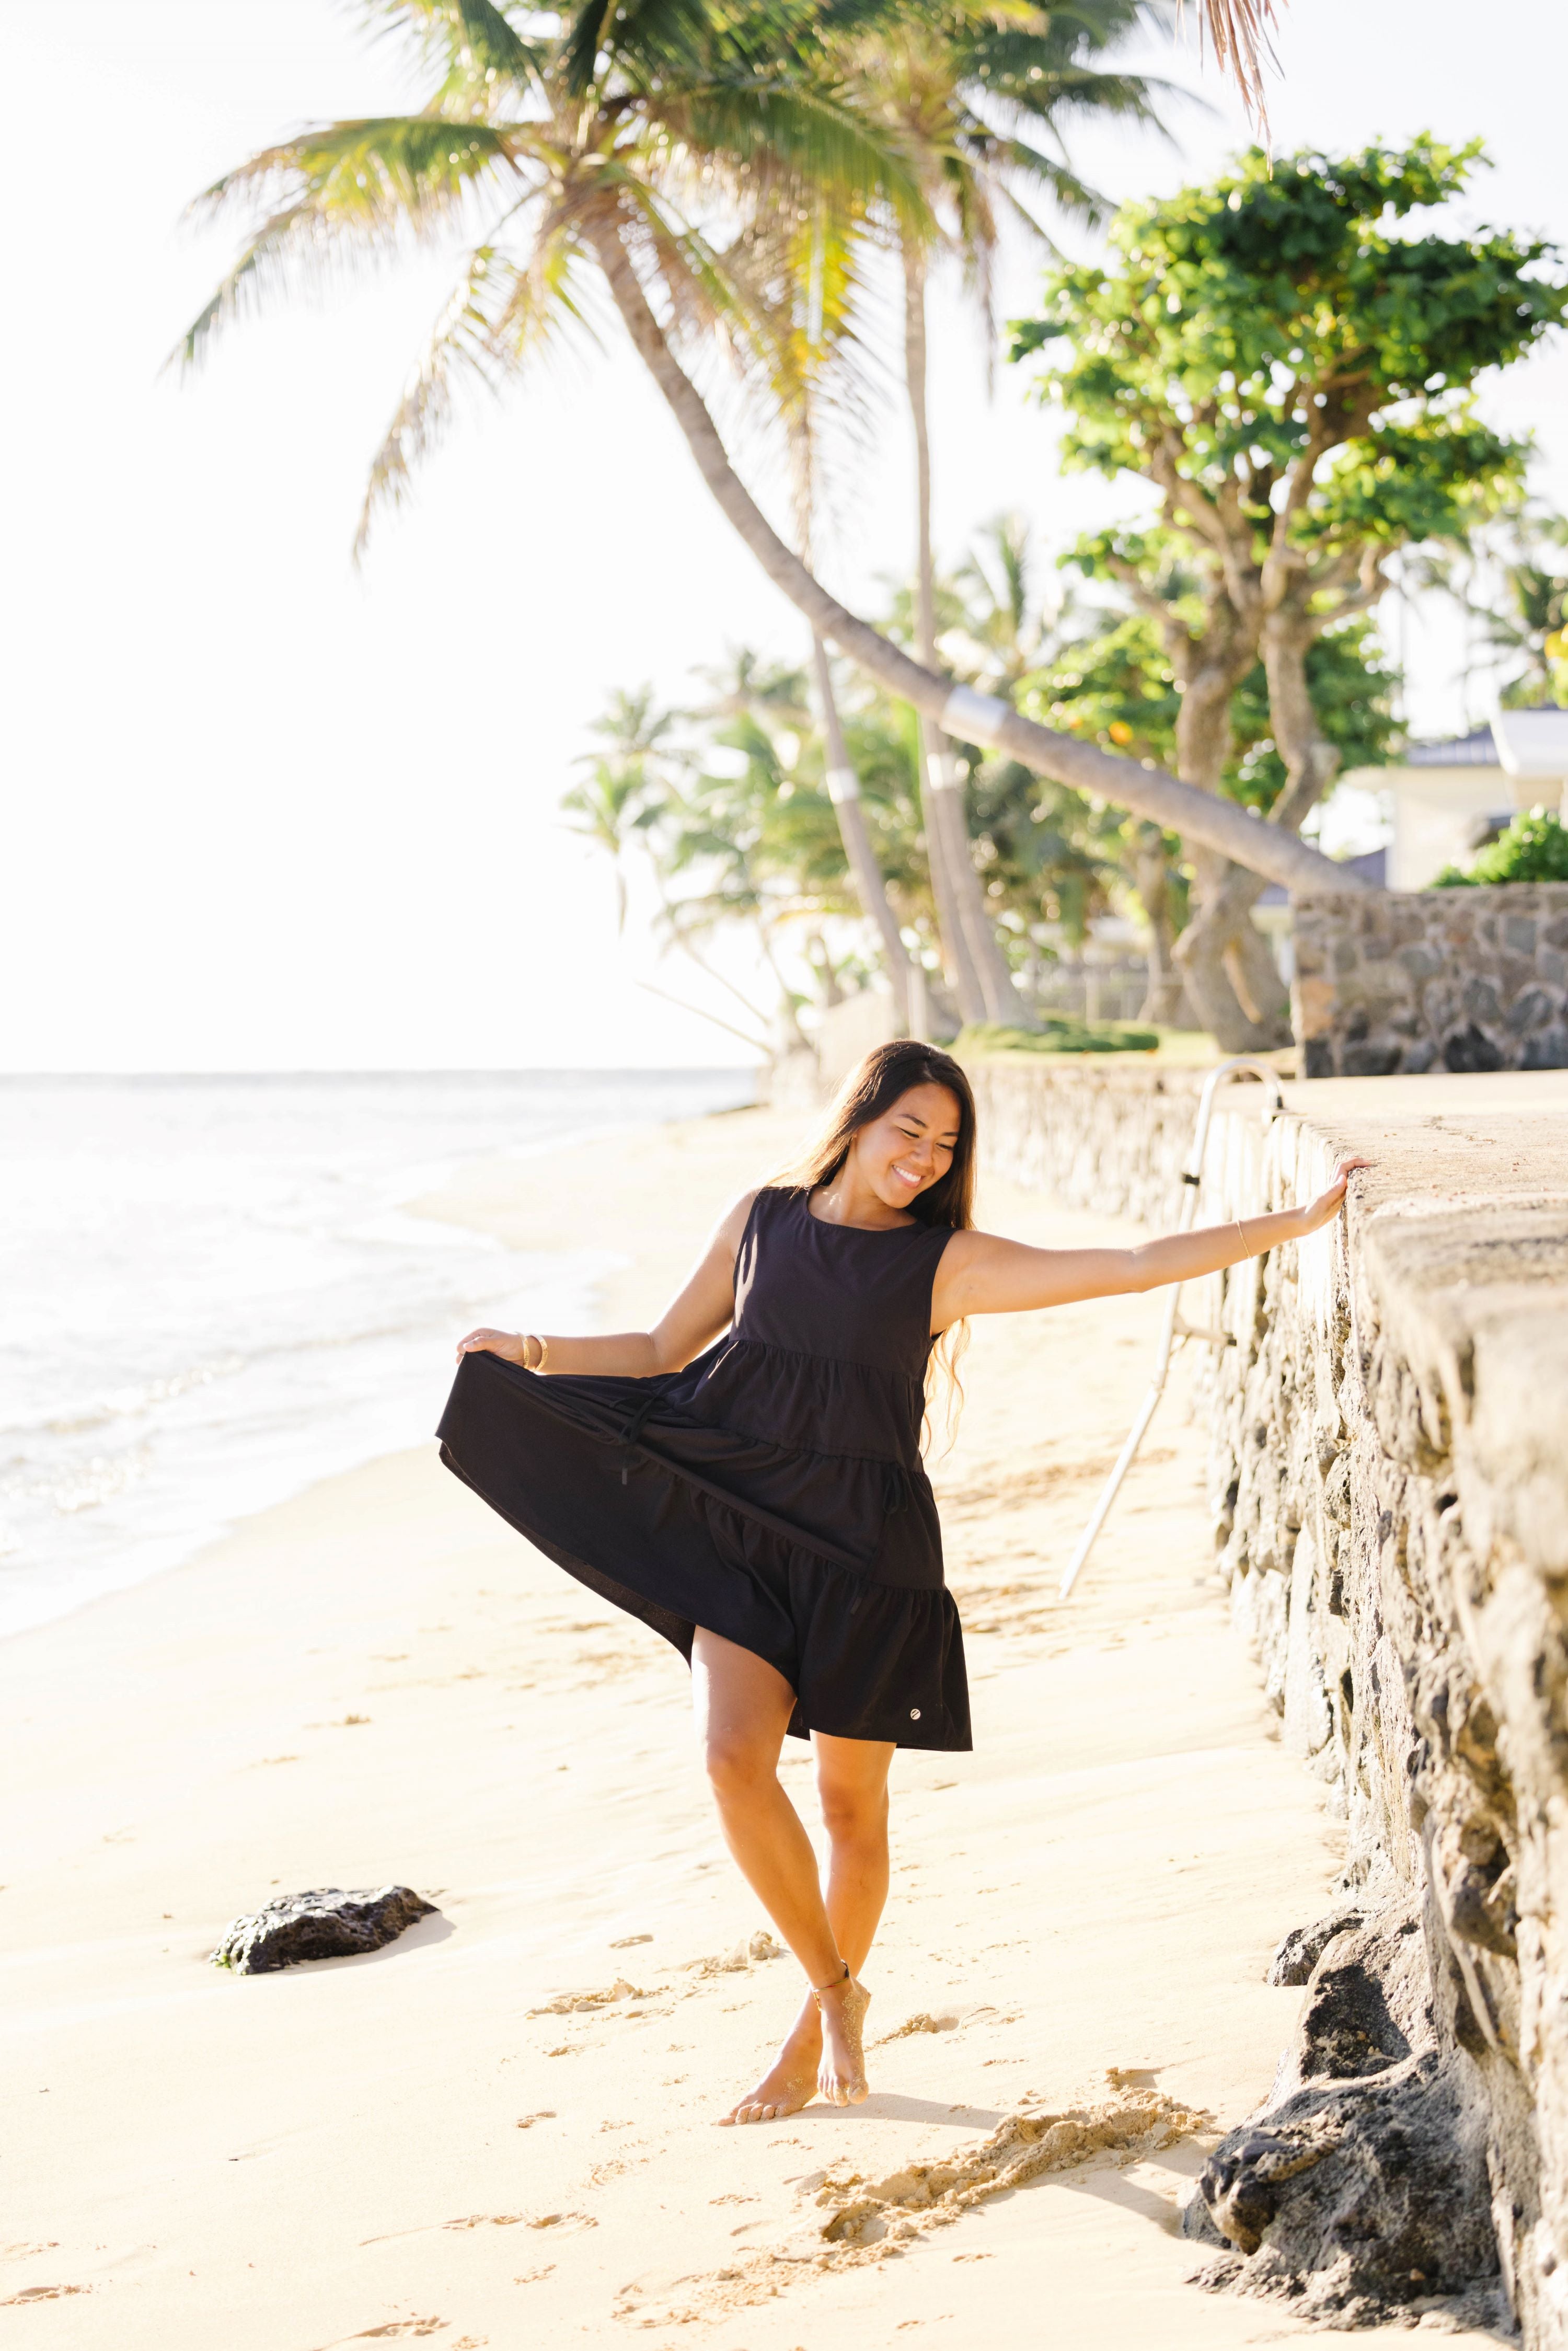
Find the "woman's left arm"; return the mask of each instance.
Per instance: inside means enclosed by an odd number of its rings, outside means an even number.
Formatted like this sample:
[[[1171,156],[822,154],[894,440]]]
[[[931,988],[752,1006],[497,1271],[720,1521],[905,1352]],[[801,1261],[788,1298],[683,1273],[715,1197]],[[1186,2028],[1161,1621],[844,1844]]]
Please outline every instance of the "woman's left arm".
[[[1059,1250],[1034,1248],[978,1231],[956,1232],[942,1256],[933,1296],[933,1331],[967,1315],[1026,1311],[1106,1296],[1140,1292],[1209,1274],[1321,1229],[1341,1211],[1350,1175],[1372,1163],[1353,1156],[1341,1161],[1329,1188],[1307,1206],[1158,1238],[1131,1249]]]

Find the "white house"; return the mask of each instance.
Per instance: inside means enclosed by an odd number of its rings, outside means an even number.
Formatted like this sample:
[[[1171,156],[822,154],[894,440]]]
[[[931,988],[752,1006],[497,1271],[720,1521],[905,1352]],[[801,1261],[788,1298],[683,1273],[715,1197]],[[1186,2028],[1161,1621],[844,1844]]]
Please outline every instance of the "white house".
[[[1385,870],[1385,885],[1397,891],[1427,888],[1445,865],[1467,863],[1477,847],[1520,811],[1541,803],[1560,810],[1568,780],[1568,708],[1500,710],[1490,723],[1458,739],[1412,746],[1398,765],[1352,771],[1343,780],[1388,798],[1393,817]]]

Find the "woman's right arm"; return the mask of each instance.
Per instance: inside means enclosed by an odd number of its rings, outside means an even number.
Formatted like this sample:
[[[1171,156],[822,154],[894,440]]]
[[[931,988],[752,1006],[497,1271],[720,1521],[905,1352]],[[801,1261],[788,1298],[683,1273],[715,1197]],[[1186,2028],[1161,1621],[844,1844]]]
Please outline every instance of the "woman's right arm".
[[[752,1191],[737,1200],[722,1219],[686,1282],[652,1330],[601,1336],[507,1333],[484,1327],[470,1332],[457,1344],[458,1360],[470,1352],[490,1352],[520,1364],[538,1356],[538,1348],[526,1346],[527,1337],[543,1335],[548,1341],[548,1372],[647,1377],[681,1369],[724,1331],[734,1318],[734,1264],[756,1194]]]

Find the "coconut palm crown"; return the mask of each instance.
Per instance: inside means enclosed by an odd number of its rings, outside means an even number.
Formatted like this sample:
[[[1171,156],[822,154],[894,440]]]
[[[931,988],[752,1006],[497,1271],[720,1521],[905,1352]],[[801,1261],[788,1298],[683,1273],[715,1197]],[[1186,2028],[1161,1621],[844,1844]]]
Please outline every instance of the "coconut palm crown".
[[[693,360],[722,348],[742,379],[777,397],[791,366],[776,282],[781,223],[800,233],[831,212],[864,214],[872,206],[924,225],[924,197],[894,138],[863,118],[827,70],[813,23],[823,12],[779,0],[726,9],[657,5],[594,26],[605,7],[551,16],[478,0],[373,0],[369,13],[415,36],[432,66],[433,93],[420,112],[318,124],[262,151],[210,187],[193,208],[199,214],[262,214],[237,260],[183,339],[176,359],[197,362],[219,329],[312,275],[350,261],[380,261],[413,244],[448,243],[462,249],[455,282],[372,462],[358,542],[361,549],[378,508],[405,496],[414,465],[437,444],[465,378],[497,388],[570,330],[596,323],[595,269],[631,266],[668,337]],[[842,299],[815,329],[821,346],[848,312]]]

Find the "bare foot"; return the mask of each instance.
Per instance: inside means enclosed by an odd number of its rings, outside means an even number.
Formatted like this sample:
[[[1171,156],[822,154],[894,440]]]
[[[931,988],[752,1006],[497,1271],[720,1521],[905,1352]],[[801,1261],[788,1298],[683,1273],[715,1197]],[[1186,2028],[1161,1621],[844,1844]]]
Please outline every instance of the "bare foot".
[[[813,1996],[810,1995],[781,2046],[778,2058],[760,2082],[720,2122],[726,2126],[770,2121],[794,2114],[808,2104],[817,2090],[817,2071],[821,2051],[821,2024]]]
[[[821,2011],[825,2044],[818,2075],[818,2090],[828,2102],[841,2105],[864,2102],[869,2094],[861,2034],[871,1995],[859,1981],[846,1975],[842,1982],[814,1992],[813,1997]]]

